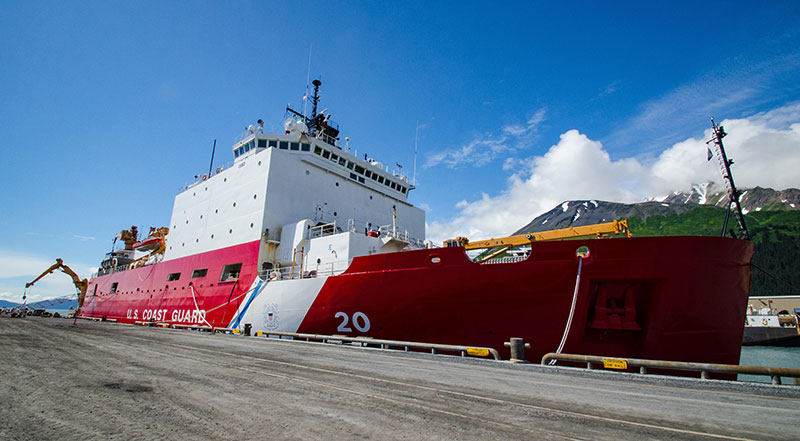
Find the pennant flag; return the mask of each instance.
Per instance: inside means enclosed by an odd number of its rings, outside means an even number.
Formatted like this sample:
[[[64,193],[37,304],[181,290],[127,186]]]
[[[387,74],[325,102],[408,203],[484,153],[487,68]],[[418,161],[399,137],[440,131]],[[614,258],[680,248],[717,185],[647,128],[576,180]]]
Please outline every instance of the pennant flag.
[[[709,147],[707,150],[707,161],[709,161],[713,158],[713,154]]]

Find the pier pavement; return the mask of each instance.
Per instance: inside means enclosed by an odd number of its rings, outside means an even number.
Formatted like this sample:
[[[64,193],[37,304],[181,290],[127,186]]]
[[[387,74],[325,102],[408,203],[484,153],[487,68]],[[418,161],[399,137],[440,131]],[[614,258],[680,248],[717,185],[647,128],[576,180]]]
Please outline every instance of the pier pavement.
[[[4,317],[0,319],[0,439],[82,440],[119,439],[346,439],[546,439],[551,440],[704,439],[797,439],[800,413],[800,387],[748,384],[711,380],[706,381],[546,367],[310,343],[105,323],[29,317],[22,319]]]

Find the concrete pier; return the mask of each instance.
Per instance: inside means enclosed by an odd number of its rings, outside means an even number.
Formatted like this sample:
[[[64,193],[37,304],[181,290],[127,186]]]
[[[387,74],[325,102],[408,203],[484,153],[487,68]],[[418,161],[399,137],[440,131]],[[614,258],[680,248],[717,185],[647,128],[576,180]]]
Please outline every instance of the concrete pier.
[[[330,345],[117,324],[42,318],[15,319],[0,317],[0,439],[347,439],[696,439],[797,439],[797,423],[800,419],[800,387],[763,385],[599,372]]]

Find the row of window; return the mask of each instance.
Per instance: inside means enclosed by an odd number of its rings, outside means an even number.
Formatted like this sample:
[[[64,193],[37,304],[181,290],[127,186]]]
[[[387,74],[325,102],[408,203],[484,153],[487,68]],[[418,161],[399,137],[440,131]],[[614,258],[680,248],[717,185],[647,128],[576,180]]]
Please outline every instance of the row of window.
[[[350,178],[364,184],[366,179],[371,179],[392,189],[400,192],[406,195],[407,189],[406,187],[387,178],[387,180],[381,175],[351,161],[319,146],[314,146],[314,153],[322,157],[347,168],[352,171]],[[244,144],[234,151],[235,158],[251,150],[256,148],[256,140],[258,148],[272,147],[284,150],[309,152],[311,148],[310,143],[305,143],[275,140],[255,139]]]
[[[308,143],[304,143],[285,141],[260,139],[256,140],[255,139],[241,145],[238,149],[234,149],[234,156],[238,157],[251,150],[255,149],[257,144],[257,148],[265,148],[268,146],[285,150],[309,152],[311,145]]]
[[[224,282],[238,280],[241,271],[242,263],[224,265],[221,274],[219,281]],[[203,268],[201,269],[196,269],[192,271],[191,278],[201,278],[206,276],[209,268]],[[181,277],[181,272],[167,274],[167,282],[179,281]],[[116,293],[117,291],[119,282],[115,282],[111,284],[110,293]]]
[[[314,153],[322,157],[347,168],[352,171],[350,174],[350,178],[364,184],[366,179],[370,179],[405,194],[408,189],[402,185],[385,178],[381,175],[351,161],[319,146],[314,146]]]

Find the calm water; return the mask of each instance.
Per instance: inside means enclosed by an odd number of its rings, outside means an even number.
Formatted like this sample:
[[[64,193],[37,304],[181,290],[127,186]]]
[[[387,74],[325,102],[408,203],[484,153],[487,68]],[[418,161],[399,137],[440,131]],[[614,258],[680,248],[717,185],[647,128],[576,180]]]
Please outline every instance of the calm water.
[[[741,351],[740,364],[751,366],[762,366],[779,367],[800,369],[800,348],[796,347],[791,348],[781,347],[757,346],[744,346]],[[768,383],[772,381],[769,376],[763,376],[739,375],[739,381],[765,382]],[[789,378],[782,378],[783,384],[790,384],[793,380]]]

